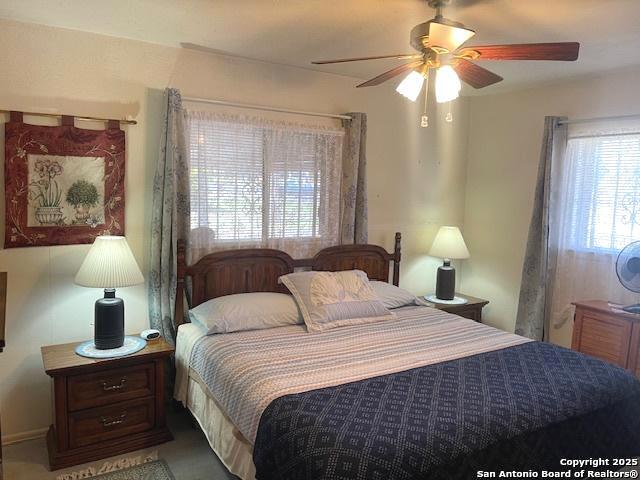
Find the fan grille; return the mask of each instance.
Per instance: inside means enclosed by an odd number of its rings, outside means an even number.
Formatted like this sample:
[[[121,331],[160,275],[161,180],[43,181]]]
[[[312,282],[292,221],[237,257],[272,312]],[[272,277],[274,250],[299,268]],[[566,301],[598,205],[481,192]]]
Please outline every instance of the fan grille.
[[[624,287],[633,292],[640,293],[640,241],[629,243],[619,254],[616,263],[616,272],[619,280]]]

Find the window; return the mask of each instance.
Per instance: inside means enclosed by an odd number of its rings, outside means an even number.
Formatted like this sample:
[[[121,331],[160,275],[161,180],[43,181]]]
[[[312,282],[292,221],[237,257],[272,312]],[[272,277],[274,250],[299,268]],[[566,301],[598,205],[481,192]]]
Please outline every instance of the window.
[[[576,250],[598,251],[609,252],[618,251],[632,241],[640,239],[640,133],[617,133],[599,135],[577,136],[569,139],[566,159],[568,168],[566,173],[567,199],[565,226],[567,246]]]
[[[283,249],[293,255],[311,255],[325,246],[337,243],[339,227],[339,197],[343,130],[336,128],[304,126],[244,117],[195,112],[188,112],[188,119],[190,151],[191,217],[192,239],[196,247],[229,248],[232,243],[238,246],[264,246]]]

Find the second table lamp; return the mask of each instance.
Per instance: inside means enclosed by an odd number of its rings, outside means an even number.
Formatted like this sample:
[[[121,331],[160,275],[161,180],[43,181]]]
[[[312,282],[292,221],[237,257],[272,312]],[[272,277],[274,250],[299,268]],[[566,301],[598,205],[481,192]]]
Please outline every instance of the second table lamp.
[[[454,226],[442,226],[437,233],[429,252],[430,256],[438,257],[443,259],[443,265],[439,267],[437,272],[435,301],[441,300],[449,302],[455,300],[455,269],[451,264],[451,260],[456,259],[465,259],[470,257],[469,253],[459,228]]]

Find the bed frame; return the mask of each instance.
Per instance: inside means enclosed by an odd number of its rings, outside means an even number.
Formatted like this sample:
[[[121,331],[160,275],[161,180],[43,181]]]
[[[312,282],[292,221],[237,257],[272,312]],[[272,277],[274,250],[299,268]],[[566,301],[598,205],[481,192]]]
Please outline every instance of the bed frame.
[[[210,299],[225,295],[255,292],[271,292],[288,293],[285,287],[277,282],[280,276],[293,272],[296,268],[320,271],[337,271],[358,269],[367,273],[368,279],[389,282],[390,262],[393,261],[393,270],[392,283],[398,287],[401,256],[401,235],[398,231],[395,235],[394,253],[389,253],[382,246],[367,244],[342,245],[325,248],[310,259],[294,259],[285,252],[274,249],[239,249],[216,252],[205,256],[193,265],[186,266],[185,241],[179,239],[177,247],[177,289],[175,309],[175,318],[176,328],[187,320],[184,317],[185,278],[189,277],[191,281],[191,294],[190,309]]]

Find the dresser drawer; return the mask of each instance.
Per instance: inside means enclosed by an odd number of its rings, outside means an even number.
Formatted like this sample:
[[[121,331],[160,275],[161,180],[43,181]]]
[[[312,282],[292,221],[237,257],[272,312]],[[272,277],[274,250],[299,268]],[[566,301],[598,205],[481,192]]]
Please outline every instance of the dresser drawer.
[[[580,326],[579,330],[576,334],[577,338],[577,350],[586,354],[617,365],[623,368],[627,368],[629,353],[631,330],[631,324],[625,320],[621,320],[612,316],[607,316],[592,312],[577,312],[580,317]]]
[[[120,369],[113,369],[87,374],[72,376],[68,377],[68,409],[73,411],[110,404],[121,401],[153,395],[154,391],[154,363],[148,363]]]
[[[103,441],[149,430],[154,427],[155,408],[154,410],[154,398],[146,398],[127,401],[112,405],[75,412],[69,415],[69,443],[71,448],[79,447],[96,443]]]

